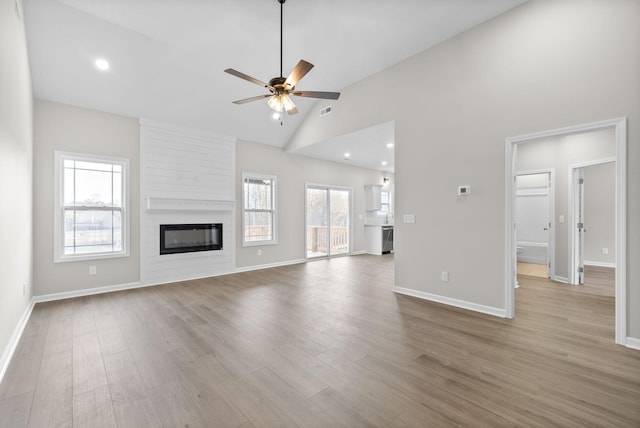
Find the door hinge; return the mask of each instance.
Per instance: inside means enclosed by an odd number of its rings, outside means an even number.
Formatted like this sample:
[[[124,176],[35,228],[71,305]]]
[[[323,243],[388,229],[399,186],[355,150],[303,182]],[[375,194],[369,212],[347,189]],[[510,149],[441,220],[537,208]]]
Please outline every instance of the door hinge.
[[[580,222],[578,223],[577,224],[577,228],[581,229],[584,228],[584,223]]]
[[[578,180],[578,184],[584,184],[584,180],[583,178],[579,178]]]
[[[579,267],[578,270],[579,273],[583,273],[584,271],[584,267]]]

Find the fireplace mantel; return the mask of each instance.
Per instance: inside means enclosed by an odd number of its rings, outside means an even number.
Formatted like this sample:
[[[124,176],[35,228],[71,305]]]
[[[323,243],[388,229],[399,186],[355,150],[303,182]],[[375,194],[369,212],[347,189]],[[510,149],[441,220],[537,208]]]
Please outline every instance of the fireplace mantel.
[[[182,199],[174,198],[152,197],[147,197],[147,210],[151,211],[231,211],[234,209],[236,201],[220,200],[198,199]]]

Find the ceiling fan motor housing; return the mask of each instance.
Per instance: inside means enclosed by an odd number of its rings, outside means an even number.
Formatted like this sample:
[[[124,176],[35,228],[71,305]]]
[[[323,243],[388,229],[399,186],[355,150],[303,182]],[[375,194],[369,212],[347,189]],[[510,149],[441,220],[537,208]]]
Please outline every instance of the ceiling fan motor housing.
[[[288,92],[293,90],[294,86],[288,87],[290,85],[285,85],[285,83],[287,79],[284,77],[273,77],[269,82],[269,86],[272,93],[288,93]],[[271,88],[275,89],[275,91],[271,89]]]

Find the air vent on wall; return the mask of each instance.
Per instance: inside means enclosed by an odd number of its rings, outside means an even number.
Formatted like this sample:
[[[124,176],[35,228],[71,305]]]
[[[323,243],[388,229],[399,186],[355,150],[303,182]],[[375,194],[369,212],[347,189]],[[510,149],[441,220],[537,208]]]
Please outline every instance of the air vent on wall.
[[[320,110],[320,117],[321,117],[328,114],[332,112],[332,106],[330,105]]]

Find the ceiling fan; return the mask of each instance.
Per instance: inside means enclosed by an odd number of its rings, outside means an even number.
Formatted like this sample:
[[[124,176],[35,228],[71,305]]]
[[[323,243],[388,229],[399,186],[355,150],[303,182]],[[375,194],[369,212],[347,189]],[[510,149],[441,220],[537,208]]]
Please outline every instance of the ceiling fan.
[[[267,98],[269,107],[278,112],[286,111],[290,115],[298,113],[297,109],[289,95],[304,97],[327,99],[339,99],[340,92],[302,91],[295,90],[295,86],[315,65],[301,59],[291,72],[287,78],[283,77],[282,69],[283,45],[283,5],[286,0],[277,0],[281,5],[280,24],[280,76],[272,78],[268,84],[231,68],[224,70],[225,72],[268,89],[270,93],[266,94],[234,101],[233,104],[242,104]]]

